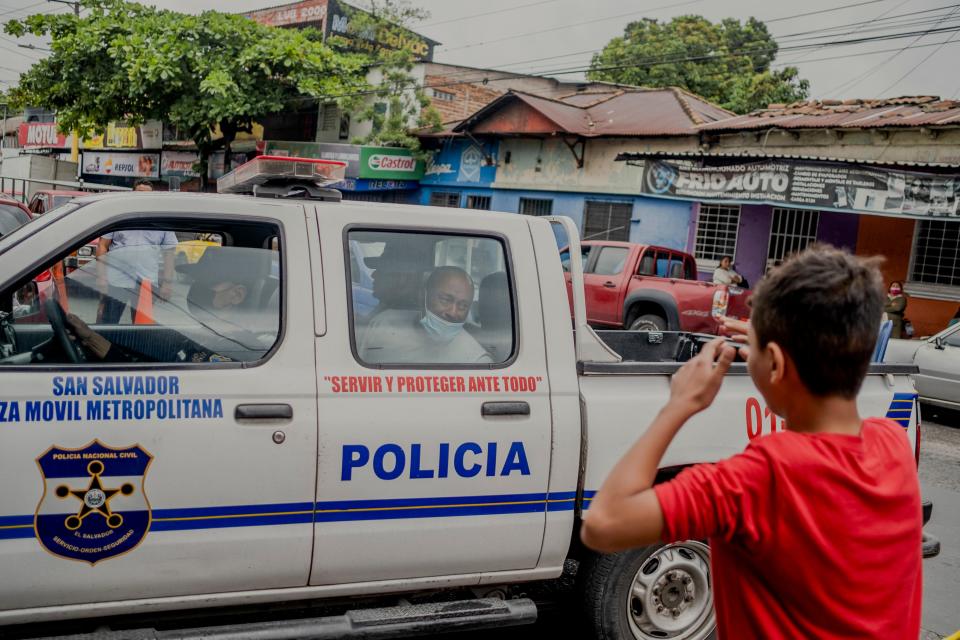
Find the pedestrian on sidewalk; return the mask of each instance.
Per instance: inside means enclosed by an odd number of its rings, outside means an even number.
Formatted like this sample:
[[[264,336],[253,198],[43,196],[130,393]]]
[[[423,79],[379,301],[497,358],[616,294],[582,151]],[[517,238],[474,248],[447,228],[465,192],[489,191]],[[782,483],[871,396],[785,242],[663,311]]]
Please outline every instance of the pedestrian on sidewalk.
[[[893,281],[888,288],[888,292],[884,307],[884,312],[889,320],[893,322],[893,328],[891,334],[891,338],[899,338],[904,337],[904,317],[907,304],[907,299],[903,291],[903,282]]]

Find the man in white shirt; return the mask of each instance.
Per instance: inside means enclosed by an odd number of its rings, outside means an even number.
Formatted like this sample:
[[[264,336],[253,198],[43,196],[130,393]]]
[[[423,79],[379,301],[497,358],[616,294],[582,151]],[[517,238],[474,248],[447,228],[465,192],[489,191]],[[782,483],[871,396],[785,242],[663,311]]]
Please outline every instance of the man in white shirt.
[[[423,364],[461,364],[492,363],[491,355],[463,328],[474,298],[474,284],[466,272],[456,267],[439,267],[433,271],[427,281],[423,311],[398,309],[390,309],[377,314],[364,333],[359,349],[360,358],[368,363],[387,364],[400,363]]]
[[[723,256],[718,267],[714,271],[712,280],[714,284],[734,285],[742,283],[743,279],[732,267],[732,257],[728,256]]]

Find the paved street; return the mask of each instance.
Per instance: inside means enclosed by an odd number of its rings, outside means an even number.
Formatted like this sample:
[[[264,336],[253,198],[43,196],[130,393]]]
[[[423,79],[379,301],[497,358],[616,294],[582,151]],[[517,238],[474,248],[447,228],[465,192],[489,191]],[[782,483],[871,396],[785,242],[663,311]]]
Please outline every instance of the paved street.
[[[942,549],[939,557],[924,562],[924,605],[923,618],[924,640],[943,638],[960,629],[960,611],[957,606],[960,589],[960,428],[952,428],[927,421],[923,426],[921,452],[920,476],[924,496],[934,502],[933,516],[925,531],[941,539]],[[939,413],[934,418],[945,424],[957,425],[960,418],[957,414]],[[933,413],[927,409],[924,420],[929,420]]]

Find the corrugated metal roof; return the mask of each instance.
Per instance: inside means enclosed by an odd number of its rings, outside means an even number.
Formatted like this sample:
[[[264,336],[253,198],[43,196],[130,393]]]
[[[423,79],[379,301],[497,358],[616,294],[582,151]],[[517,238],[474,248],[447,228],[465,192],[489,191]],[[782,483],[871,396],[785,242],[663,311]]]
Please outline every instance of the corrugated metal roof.
[[[943,126],[960,125],[960,100],[943,100],[935,96],[908,96],[893,99],[873,100],[828,100],[801,102],[788,105],[779,104],[747,114],[701,125],[699,131],[732,131],[774,128],[789,129],[829,128],[866,128]]]
[[[539,96],[518,91],[511,91],[487,105],[455,127],[453,131],[469,131],[472,125],[515,100],[521,101],[557,125],[557,132],[587,137],[614,136],[645,136],[690,135],[697,133],[697,125],[728,118],[733,114],[695,95],[676,88],[666,88],[583,92],[556,99]],[[519,130],[510,133],[521,135],[526,131]]]
[[[623,152],[616,157],[617,161],[637,160],[652,157],[669,159],[674,158],[697,158],[701,159],[718,158],[746,159],[751,160],[783,159],[813,161],[834,162],[871,165],[922,167],[938,167],[956,169],[956,165],[949,163],[920,162],[885,160],[855,159],[842,157],[779,153],[768,151],[760,151],[704,152],[696,151],[667,153],[652,151],[641,151],[637,152]]]

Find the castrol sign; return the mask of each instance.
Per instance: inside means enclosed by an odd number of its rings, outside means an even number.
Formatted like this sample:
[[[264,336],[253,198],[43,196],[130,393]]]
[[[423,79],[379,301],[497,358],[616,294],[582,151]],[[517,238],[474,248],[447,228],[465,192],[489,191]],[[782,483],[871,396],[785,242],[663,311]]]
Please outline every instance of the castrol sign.
[[[375,154],[369,157],[368,162],[368,167],[373,170],[378,171],[389,171],[408,172],[412,173],[416,171],[416,161],[413,157]]]

